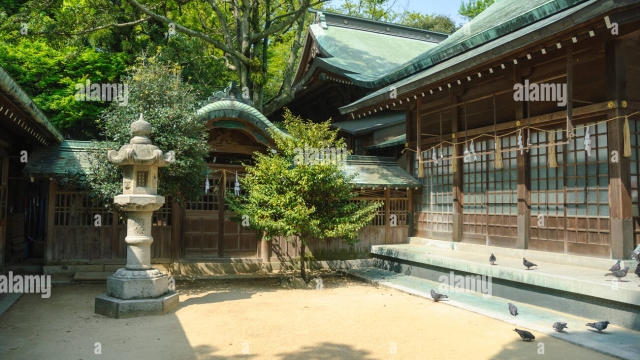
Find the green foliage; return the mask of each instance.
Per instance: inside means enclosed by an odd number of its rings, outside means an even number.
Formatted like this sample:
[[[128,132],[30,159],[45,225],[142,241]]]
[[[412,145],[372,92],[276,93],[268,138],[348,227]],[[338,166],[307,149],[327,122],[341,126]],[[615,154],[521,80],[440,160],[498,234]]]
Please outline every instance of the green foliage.
[[[423,14],[411,11],[406,11],[403,15],[402,19],[400,23],[407,26],[450,34],[456,30],[456,25],[452,19],[448,15]]]
[[[75,101],[74,95],[76,92],[75,85],[89,79],[95,83],[117,83],[120,75],[125,69],[123,54],[114,54],[99,52],[93,49],[68,47],[58,50],[51,47],[42,39],[15,38],[0,41],[0,64],[32,98],[36,104],[59,130],[68,138],[87,140],[97,137],[98,133],[95,121],[103,110],[109,105],[105,102],[91,101]]]
[[[202,190],[194,184],[199,184],[205,176],[207,168],[205,159],[209,151],[207,130],[197,117],[196,101],[192,87],[181,80],[179,67],[166,65],[157,61],[157,57],[140,59],[141,64],[131,69],[122,82],[129,84],[129,102],[127,106],[111,105],[100,117],[99,126],[107,140],[103,143],[95,143],[89,153],[90,171],[86,174],[68,174],[60,180],[66,184],[73,184],[88,192],[93,203],[99,206],[112,204],[114,196],[122,192],[122,170],[107,161],[107,149],[117,150],[131,139],[130,124],[144,114],[144,119],[152,125],[153,131],[149,139],[164,152],[175,151],[176,160],[173,164],[159,169],[158,188],[159,194],[171,197],[180,203],[197,200],[202,194]]]
[[[288,137],[274,132],[272,135],[280,152],[254,153],[255,166],[247,168],[247,175],[239,180],[247,194],[236,198],[229,192],[226,199],[230,207],[237,215],[234,219],[241,222],[242,215],[248,215],[251,228],[257,230],[267,241],[276,236],[285,236],[289,242],[293,236],[297,236],[304,246],[311,239],[341,238],[350,244],[356,243],[359,230],[371,221],[382,204],[378,202],[354,202],[350,200],[356,195],[350,182],[352,178],[345,175],[337,164],[293,164],[297,148],[313,147],[318,148],[344,148],[345,144],[343,139],[337,139],[337,131],[331,130],[329,121],[318,124],[303,120],[286,111],[284,118],[284,123]]]
[[[493,4],[495,0],[467,0],[467,3],[463,0],[458,11],[459,14],[464,17],[468,20],[471,20],[477,16],[488,7]]]
[[[416,28],[441,32],[449,34],[456,30],[455,22],[449,16],[442,14],[423,14],[413,11],[406,10],[399,12],[392,9],[396,2],[392,0],[346,0],[339,7],[324,6],[323,9],[327,11],[373,20],[395,23]]]

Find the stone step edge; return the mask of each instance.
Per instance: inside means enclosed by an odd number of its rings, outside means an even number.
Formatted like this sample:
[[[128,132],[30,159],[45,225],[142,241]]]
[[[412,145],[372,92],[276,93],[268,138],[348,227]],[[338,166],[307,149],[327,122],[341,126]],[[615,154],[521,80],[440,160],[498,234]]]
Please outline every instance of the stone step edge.
[[[454,300],[439,303],[448,305],[489,317],[518,326],[530,329],[575,345],[595,351],[606,355],[625,360],[633,360],[637,359],[636,354],[628,354],[624,356],[594,346],[587,342],[578,341],[571,338],[562,337],[554,331],[546,329],[534,324],[527,324],[523,321],[517,321],[510,319],[501,319],[489,315],[481,309],[468,304],[461,303]],[[349,271],[345,271],[347,275],[364,281],[373,284],[396,290],[427,299],[432,300],[431,295],[424,292],[396,284],[388,280],[382,281],[368,277],[365,275]],[[400,277],[409,276],[401,274],[397,274],[393,273],[394,276]],[[416,277],[417,281],[422,281],[424,280]],[[378,270],[378,268],[371,268]]]

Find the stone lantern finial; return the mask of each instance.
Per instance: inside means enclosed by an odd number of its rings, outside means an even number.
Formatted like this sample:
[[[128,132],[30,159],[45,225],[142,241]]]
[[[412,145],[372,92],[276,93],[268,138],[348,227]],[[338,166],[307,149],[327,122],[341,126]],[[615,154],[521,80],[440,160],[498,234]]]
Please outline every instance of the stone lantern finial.
[[[151,134],[152,130],[151,124],[144,120],[143,113],[141,113],[139,119],[130,125],[131,132],[134,137],[130,140],[130,144],[151,144],[151,140],[147,137]]]

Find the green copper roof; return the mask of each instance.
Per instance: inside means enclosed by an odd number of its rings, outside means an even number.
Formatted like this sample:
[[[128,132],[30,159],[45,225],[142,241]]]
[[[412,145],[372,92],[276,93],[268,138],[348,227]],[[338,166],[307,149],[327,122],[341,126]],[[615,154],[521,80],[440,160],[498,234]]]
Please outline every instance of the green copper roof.
[[[91,141],[71,141],[67,140],[58,145],[43,147],[35,147],[29,157],[29,160],[23,170],[24,176],[47,177],[59,174],[63,174],[67,172],[82,172],[87,173],[89,170],[89,163],[86,156],[87,152],[91,145]]]
[[[353,135],[359,135],[369,133],[375,130],[405,122],[405,113],[398,111],[387,111],[389,112],[380,113],[360,119],[356,119],[342,122],[332,123],[331,127],[336,128]]]
[[[385,148],[403,145],[406,143],[406,134],[404,134],[392,138],[382,142],[378,144],[365,147],[366,150],[369,150]]]
[[[319,24],[313,24],[308,28],[314,38],[323,57],[316,57],[309,73],[313,73],[314,69],[319,67],[347,77],[357,84],[363,81],[367,82],[375,79],[411,59],[438,45],[427,41],[382,34],[332,25],[326,30]]]
[[[206,122],[212,119],[222,118],[229,119],[242,119],[254,125],[264,132],[271,139],[271,134],[269,130],[288,136],[267,119],[263,114],[251,106],[232,99],[230,100],[220,100],[207,105],[198,110],[197,113],[202,121]]]
[[[370,156],[352,156],[348,157],[347,163],[343,171],[347,175],[352,175],[357,174],[355,178],[351,181],[353,185],[359,187],[376,187],[381,188],[386,187],[395,188],[420,187],[421,183],[400,167],[397,163],[394,158]]]
[[[398,97],[405,93],[443,80],[462,72],[538,42],[541,38],[550,37],[571,27],[588,21],[614,8],[631,5],[635,0],[533,0],[529,1],[509,0],[498,0],[477,17],[433,49],[390,72],[376,81],[376,85],[385,87],[359,100],[340,109],[341,113],[346,114],[387,99],[390,87],[397,89]]]
[[[4,94],[34,122],[40,131],[40,134],[55,143],[61,143],[63,140],[63,135],[52,125],[48,119],[32,100],[4,69],[0,65],[0,93]]]

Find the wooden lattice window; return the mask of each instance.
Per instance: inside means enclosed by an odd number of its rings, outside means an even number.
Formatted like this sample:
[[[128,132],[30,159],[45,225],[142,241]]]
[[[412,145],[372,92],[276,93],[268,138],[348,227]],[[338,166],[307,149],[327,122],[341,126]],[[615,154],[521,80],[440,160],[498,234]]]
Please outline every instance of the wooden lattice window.
[[[99,219],[101,226],[107,226],[112,225],[114,219],[113,214],[105,207],[96,207],[91,205],[87,196],[80,192],[60,191],[55,194],[54,217],[54,226],[95,226],[96,222],[96,215],[100,215]]]
[[[422,193],[417,197],[416,207],[416,211],[423,213],[418,219],[418,228],[449,232],[452,231],[453,193],[453,174],[451,170],[451,160],[447,158],[452,156],[453,146],[442,147],[443,158],[440,158],[440,148],[437,148],[438,162],[437,164],[433,162],[427,163],[426,161],[431,160],[433,150],[427,152],[423,152],[424,177],[420,179],[422,186]],[[418,166],[417,155],[414,159],[414,176],[418,177],[417,171]]]
[[[556,154],[557,168],[548,167],[549,146],[543,146],[549,144],[551,132],[532,132],[530,144],[541,147],[530,149],[531,183],[531,189],[530,194],[531,198],[532,232],[532,238],[536,239],[560,241],[564,241],[565,222],[564,218],[565,196],[564,191],[565,181],[564,177],[565,173],[564,162],[565,153],[563,145],[556,145]],[[556,144],[563,141],[563,130],[557,127],[554,132]]]
[[[505,151],[501,153],[502,157],[503,169],[495,169],[495,154],[490,152],[487,156],[488,165],[487,202],[489,215],[517,215],[517,151]],[[515,148],[517,144],[516,135],[499,138],[501,149]],[[489,150],[495,149],[494,139],[488,141]]]
[[[584,147],[585,128],[576,128],[576,139],[567,145],[566,158],[566,196],[567,218],[567,241],[574,242],[605,245],[609,245],[609,217],[610,213],[609,206],[609,195],[608,190],[609,180],[607,129],[607,122],[596,125],[590,123],[591,152],[591,157],[588,157]]]
[[[463,163],[463,229],[464,233],[481,234],[486,234],[486,195],[487,169],[486,154],[481,154],[477,155],[469,154],[464,162],[465,158],[462,159]],[[474,141],[475,153],[487,152],[488,148],[488,141]],[[470,142],[465,145],[471,150]],[[463,149],[463,155],[467,148]]]
[[[629,119],[630,137],[631,152],[630,161],[630,180],[631,190],[632,212],[632,216],[634,217],[635,247],[640,243],[640,205],[638,180],[640,175],[640,121]],[[617,155],[622,157],[622,154]]]
[[[187,202],[185,206],[186,210],[202,210],[211,211],[219,209],[219,205],[220,185],[219,187],[220,175],[218,174],[208,178],[209,185],[209,189],[205,193],[206,187],[206,183],[204,180],[200,185],[203,191],[203,194],[200,201],[192,202]]]

